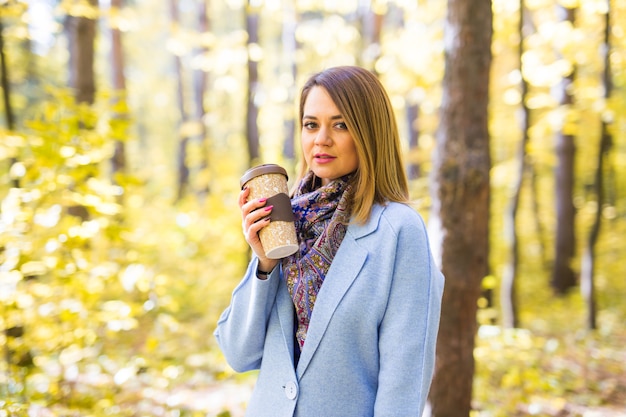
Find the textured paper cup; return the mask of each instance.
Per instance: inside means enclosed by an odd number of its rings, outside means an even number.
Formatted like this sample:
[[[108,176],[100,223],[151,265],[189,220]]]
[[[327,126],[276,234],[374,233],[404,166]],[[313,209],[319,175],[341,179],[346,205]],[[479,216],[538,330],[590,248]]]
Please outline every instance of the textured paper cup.
[[[254,167],[245,172],[240,181],[241,188],[246,187],[250,189],[248,200],[267,198],[266,206],[274,205],[270,216],[271,222],[258,233],[267,257],[271,259],[279,259],[289,256],[297,251],[298,245],[291,203],[288,195],[287,174],[286,170],[276,164],[267,164]]]

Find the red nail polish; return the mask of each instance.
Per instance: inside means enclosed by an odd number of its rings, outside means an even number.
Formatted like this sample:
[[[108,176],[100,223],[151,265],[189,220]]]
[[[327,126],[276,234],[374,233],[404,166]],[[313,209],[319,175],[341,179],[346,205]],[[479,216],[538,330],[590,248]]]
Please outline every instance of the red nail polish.
[[[267,201],[267,198],[262,198],[258,200],[260,201],[258,202],[263,203]]]
[[[270,206],[269,206],[265,208],[265,211],[269,211],[272,210],[273,206],[274,205]]]

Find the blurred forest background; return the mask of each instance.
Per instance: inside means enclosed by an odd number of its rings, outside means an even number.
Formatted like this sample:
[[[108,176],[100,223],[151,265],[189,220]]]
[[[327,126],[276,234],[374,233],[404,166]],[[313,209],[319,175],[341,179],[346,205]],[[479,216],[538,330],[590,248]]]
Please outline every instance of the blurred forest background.
[[[355,64],[374,70],[388,89],[400,123],[414,205],[428,219],[432,201],[429,188],[440,115],[446,38],[455,35],[445,24],[448,2],[432,0],[0,0],[0,44],[3,91],[0,159],[0,416],[240,416],[256,375],[234,375],[218,351],[211,332],[249,260],[236,201],[241,173],[256,163],[279,163],[294,173],[298,149],[296,106],[298,89],[310,74],[332,65]],[[490,152],[489,273],[481,280],[471,416],[626,416],[626,108],[626,0],[492,0],[493,30],[489,107]]]

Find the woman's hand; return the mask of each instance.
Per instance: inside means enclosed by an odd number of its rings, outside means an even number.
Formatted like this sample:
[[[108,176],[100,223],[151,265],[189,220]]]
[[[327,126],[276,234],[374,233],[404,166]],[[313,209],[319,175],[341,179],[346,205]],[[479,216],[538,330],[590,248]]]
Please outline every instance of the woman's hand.
[[[259,260],[258,270],[269,272],[275,267],[278,262],[277,260],[267,258],[259,237],[259,231],[270,223],[270,216],[273,206],[264,207],[266,199],[257,199],[248,201],[249,189],[245,188],[240,192],[238,203],[242,213],[242,226],[245,239]]]

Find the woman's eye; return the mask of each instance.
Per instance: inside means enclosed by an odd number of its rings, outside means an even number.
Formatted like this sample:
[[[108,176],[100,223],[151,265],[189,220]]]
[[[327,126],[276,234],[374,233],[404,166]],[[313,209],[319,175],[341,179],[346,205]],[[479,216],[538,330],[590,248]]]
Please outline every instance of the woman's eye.
[[[312,122],[305,122],[304,125],[305,128],[308,129],[312,129],[316,128],[316,123]]]
[[[340,122],[335,125],[336,127],[337,128],[343,130],[347,130],[347,126],[344,122]]]

